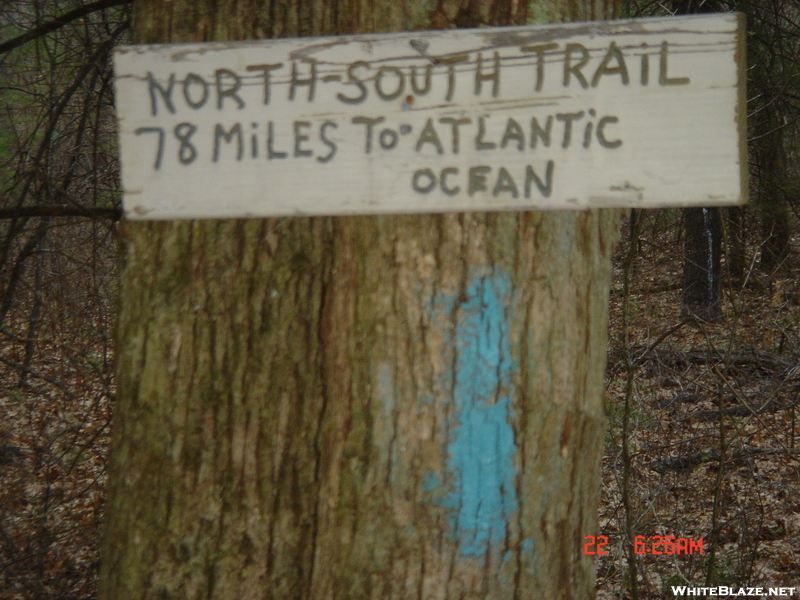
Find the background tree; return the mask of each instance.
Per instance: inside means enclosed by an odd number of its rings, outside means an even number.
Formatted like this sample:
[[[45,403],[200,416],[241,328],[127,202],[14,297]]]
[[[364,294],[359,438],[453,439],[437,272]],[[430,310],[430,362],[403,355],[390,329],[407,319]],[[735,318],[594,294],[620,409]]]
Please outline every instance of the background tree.
[[[788,256],[792,231],[791,210],[795,209],[800,186],[791,183],[797,174],[790,174],[790,165],[797,157],[796,149],[790,150],[791,140],[797,140],[800,112],[800,27],[798,23],[800,4],[793,0],[782,0],[770,3],[741,0],[739,7],[747,16],[749,24],[749,38],[748,55],[751,66],[748,82],[750,91],[749,116],[754,181],[753,193],[756,206],[761,214],[760,267],[766,274],[773,274]]]
[[[682,296],[682,312],[684,316],[693,317],[705,322],[713,322],[722,319],[722,275],[721,262],[723,233],[722,229],[721,208],[687,208],[683,210],[685,235]]]
[[[707,208],[687,208],[683,210],[685,237],[683,279],[682,314],[709,322],[722,319],[722,274],[721,270],[722,232],[721,209],[713,207]],[[673,9],[672,14],[697,14],[718,12],[724,10],[722,0],[673,0],[672,5]]]
[[[389,598],[497,597],[588,598],[594,596],[594,564],[583,552],[584,536],[596,528],[599,461],[604,429],[602,393],[610,251],[618,222],[615,211],[533,212],[181,222],[125,223],[120,325],[119,396],[113,437],[100,598]],[[350,33],[464,25],[498,25],[526,22],[526,5],[508,0],[430,3],[408,0],[371,4],[343,2],[243,2],[223,7],[216,2],[140,0],[136,5],[137,43]],[[536,2],[535,15],[582,17],[613,17],[615,2]]]

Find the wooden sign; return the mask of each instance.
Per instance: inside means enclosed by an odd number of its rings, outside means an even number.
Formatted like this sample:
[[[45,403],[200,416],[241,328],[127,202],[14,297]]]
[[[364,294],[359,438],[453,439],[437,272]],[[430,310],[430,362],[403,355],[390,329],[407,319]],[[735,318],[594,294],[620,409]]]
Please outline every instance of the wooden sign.
[[[746,201],[746,132],[743,17],[735,14],[555,25],[268,41],[120,47],[114,54],[125,213],[130,219],[157,219],[461,211],[468,210],[572,209],[615,206],[646,207],[737,204]]]

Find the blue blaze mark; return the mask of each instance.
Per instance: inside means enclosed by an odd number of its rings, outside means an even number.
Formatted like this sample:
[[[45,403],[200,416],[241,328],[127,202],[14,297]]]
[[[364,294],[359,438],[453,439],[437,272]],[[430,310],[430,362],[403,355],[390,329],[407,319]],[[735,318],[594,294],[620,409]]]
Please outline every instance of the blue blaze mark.
[[[529,539],[525,539],[523,542],[522,549],[522,553],[526,555],[533,555],[533,541]]]
[[[433,471],[428,471],[426,474],[421,486],[422,491],[430,492],[434,491],[442,484],[439,478]]]
[[[506,535],[506,523],[518,506],[514,484],[516,476],[513,460],[516,449],[513,430],[510,423],[510,395],[508,391],[514,366],[510,352],[509,329],[504,301],[510,289],[508,277],[483,277],[473,279],[460,305],[456,306],[457,298],[447,298],[435,307],[436,317],[449,317],[455,307],[456,326],[453,337],[456,354],[454,385],[454,422],[449,424],[447,493],[433,501],[450,509],[449,522],[463,556],[480,556],[501,543]],[[429,479],[423,486],[429,492],[433,481]]]

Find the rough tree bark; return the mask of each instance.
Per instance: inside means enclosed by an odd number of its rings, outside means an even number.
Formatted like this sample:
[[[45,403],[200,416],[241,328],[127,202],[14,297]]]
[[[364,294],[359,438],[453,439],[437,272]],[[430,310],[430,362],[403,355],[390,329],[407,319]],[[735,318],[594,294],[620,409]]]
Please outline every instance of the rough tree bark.
[[[595,592],[594,562],[583,554],[584,537],[595,532],[604,423],[602,399],[611,251],[620,216],[614,211],[490,213],[186,222],[123,223],[124,267],[119,334],[119,399],[115,414],[100,589],[102,599],[229,599],[590,598]],[[138,43],[321,34],[523,22],[526,2],[442,1],[431,11],[423,0],[364,1],[244,0],[237,3],[141,0],[135,5]],[[538,16],[612,17],[615,2],[540,2]]]

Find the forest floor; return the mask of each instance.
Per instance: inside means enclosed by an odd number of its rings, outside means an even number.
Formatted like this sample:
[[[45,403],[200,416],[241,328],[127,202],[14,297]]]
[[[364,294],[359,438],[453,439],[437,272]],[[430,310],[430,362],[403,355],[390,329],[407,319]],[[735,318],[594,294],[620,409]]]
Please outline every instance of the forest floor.
[[[602,474],[599,538],[604,554],[598,559],[598,599],[632,598],[630,566],[625,540],[639,535],[648,538],[647,552],[636,557],[638,599],[671,598],[670,585],[719,585],[761,587],[794,586],[800,584],[800,424],[797,419],[800,390],[800,266],[787,265],[771,278],[753,268],[743,289],[725,288],[724,319],[714,325],[681,320],[681,239],[675,211],[653,211],[646,217],[635,255],[627,303],[624,296],[622,258],[627,249],[625,233],[614,260],[606,397],[608,424]],[[77,295],[49,288],[34,334],[30,335],[35,294],[30,295],[24,318],[12,319],[0,334],[0,600],[92,600],[94,596],[113,393],[112,362],[115,276],[112,266],[101,274],[74,273],[95,280]],[[654,536],[692,539],[692,554],[670,553],[670,545],[652,546]],[[623,307],[627,304],[627,344],[623,335]],[[625,408],[629,378],[631,382],[628,412]],[[35,349],[27,342],[36,337]]]

